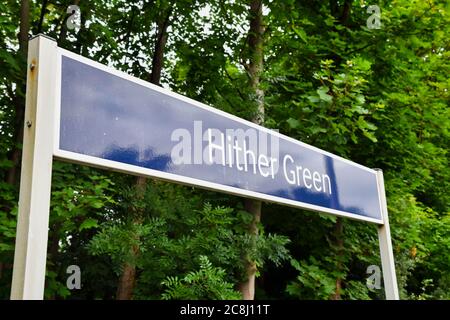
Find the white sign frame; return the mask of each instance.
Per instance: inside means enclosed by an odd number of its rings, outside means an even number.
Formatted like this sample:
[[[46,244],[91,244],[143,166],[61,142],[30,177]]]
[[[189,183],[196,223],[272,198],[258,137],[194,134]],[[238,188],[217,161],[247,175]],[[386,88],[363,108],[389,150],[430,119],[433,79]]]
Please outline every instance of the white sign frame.
[[[213,190],[235,195],[276,203],[317,212],[326,213],[356,220],[364,221],[381,225],[383,224],[383,220],[324,207],[298,201],[265,194],[257,192],[183,176],[170,173],[118,162],[59,149],[61,103],[61,55],[63,55],[126,80],[162,93],[203,109],[217,114],[222,117],[234,120],[266,133],[289,141],[306,148],[320,153],[349,164],[371,173],[376,177],[377,173],[376,170],[371,169],[331,153],[309,145],[277,132],[257,125],[254,123],[235,116],[218,109],[211,107],[189,98],[137,78],[66,50],[57,47],[56,82],[56,88],[54,106],[55,113],[54,124],[54,155],[57,159],[70,162],[87,165],[129,174],[155,178],[166,181],[179,183],[194,186],[199,186],[206,189]],[[380,190],[378,185],[378,192],[380,195]]]

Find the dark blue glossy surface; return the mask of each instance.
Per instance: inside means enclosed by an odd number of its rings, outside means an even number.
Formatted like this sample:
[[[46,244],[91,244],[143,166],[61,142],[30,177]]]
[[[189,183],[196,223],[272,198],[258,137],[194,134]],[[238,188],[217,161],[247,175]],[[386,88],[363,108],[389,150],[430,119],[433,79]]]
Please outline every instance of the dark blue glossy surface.
[[[171,135],[174,129],[181,128],[187,129],[193,134],[194,121],[202,121],[203,129],[216,128],[223,132],[227,129],[251,128],[245,124],[204,109],[155,90],[140,85],[70,58],[63,56],[62,67],[60,149],[110,160],[239,188],[377,219],[381,219],[376,178],[374,173],[352,164],[320,153],[283,138],[279,139],[279,154],[278,161],[280,168],[273,178],[239,170],[235,167],[224,166],[220,164],[187,164],[177,165],[172,161],[171,150],[178,142],[171,141]],[[286,154],[290,154],[297,165],[328,175],[330,182],[331,192],[319,192],[313,188],[308,189],[304,185],[288,184],[281,165]],[[325,189],[327,179],[323,178],[322,182]],[[202,148],[208,144],[204,140]]]

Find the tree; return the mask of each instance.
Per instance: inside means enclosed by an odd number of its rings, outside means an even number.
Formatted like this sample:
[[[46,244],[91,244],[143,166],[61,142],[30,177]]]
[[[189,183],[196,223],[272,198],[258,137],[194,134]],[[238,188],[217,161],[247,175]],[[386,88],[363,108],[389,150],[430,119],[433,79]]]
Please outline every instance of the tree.
[[[57,39],[59,46],[228,112],[370,167],[382,168],[384,172],[397,272],[402,299],[449,299],[449,158],[449,40],[450,16],[447,1],[380,1],[381,29],[367,29],[367,1],[193,1],[29,1],[7,0],[0,3],[0,253],[0,297],[8,299],[14,249],[23,113],[27,38],[40,32]],[[75,165],[56,162],[54,166],[45,298],[51,299],[72,298],[89,299],[234,298],[239,287],[245,298],[288,299],[383,299],[383,292],[366,287],[367,266],[380,265],[376,231],[373,225],[264,203],[264,227],[260,222],[260,202],[157,181],[150,181]],[[66,28],[67,6],[75,3],[81,7],[81,26],[79,31]],[[81,268],[82,290],[66,289],[67,267],[74,264]]]
[[[264,122],[264,92],[260,83],[263,70],[264,49],[264,33],[265,27],[263,21],[263,4],[262,0],[251,0],[249,6],[249,16],[250,26],[247,37],[248,39],[249,61],[248,66],[245,62],[244,65],[249,75],[249,84],[252,93],[251,98],[252,102],[256,107],[253,115],[251,121],[262,126]],[[247,262],[246,281],[240,284],[240,289],[244,300],[253,300],[255,293],[255,279],[257,271],[257,266],[255,261],[249,257]],[[246,199],[244,205],[246,210],[254,216],[249,226],[249,233],[254,237],[258,237],[258,226],[261,220],[261,211],[262,203],[258,200]]]

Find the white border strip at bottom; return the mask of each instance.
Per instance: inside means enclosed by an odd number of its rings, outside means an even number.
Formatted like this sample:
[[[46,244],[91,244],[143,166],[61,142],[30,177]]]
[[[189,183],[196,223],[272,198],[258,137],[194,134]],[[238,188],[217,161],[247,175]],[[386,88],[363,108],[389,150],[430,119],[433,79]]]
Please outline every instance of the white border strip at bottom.
[[[229,186],[219,184],[197,179],[155,170],[104,159],[92,156],[85,155],[58,149],[54,151],[54,156],[59,159],[106,169],[111,169],[115,171],[125,173],[148,177],[156,178],[162,180],[193,186],[204,188],[211,190],[220,191],[231,194],[256,199],[263,201],[271,202],[288,205],[288,206],[325,213],[362,221],[383,225],[383,221],[378,219],[345,212],[292,200],[270,195]]]

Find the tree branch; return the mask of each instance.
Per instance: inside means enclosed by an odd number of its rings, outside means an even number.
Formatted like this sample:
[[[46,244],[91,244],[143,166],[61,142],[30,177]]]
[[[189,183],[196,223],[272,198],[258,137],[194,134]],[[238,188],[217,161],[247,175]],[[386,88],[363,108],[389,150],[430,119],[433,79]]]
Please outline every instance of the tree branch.
[[[44,18],[47,5],[48,1],[49,0],[43,0],[40,15],[40,17],[37,29],[37,34],[42,33],[42,27]]]

